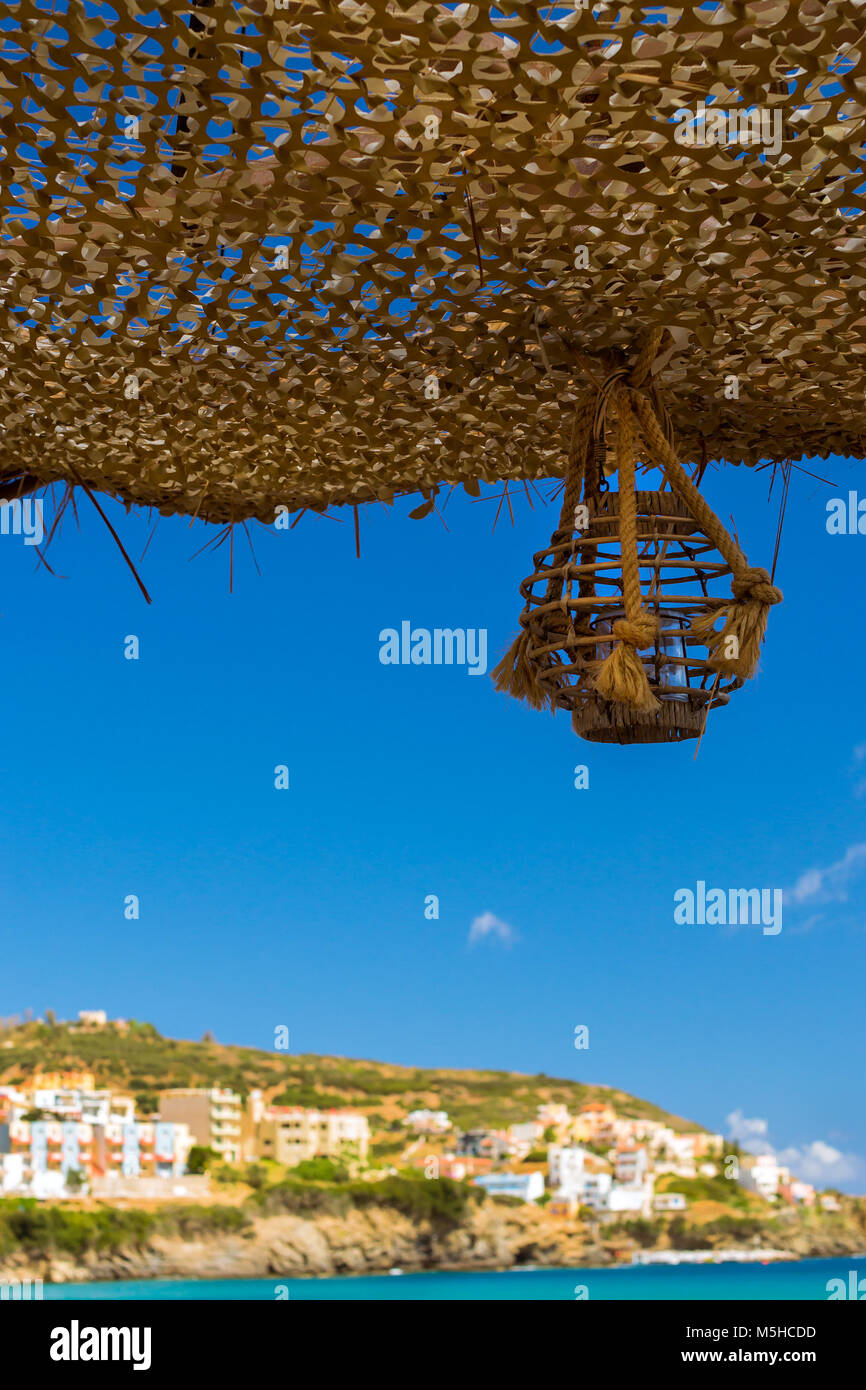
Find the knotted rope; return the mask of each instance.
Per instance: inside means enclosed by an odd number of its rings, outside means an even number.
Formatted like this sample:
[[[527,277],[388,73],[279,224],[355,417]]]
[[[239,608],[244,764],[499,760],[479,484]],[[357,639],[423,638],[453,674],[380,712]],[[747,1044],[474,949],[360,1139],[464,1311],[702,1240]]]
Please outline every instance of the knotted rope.
[[[602,384],[597,396],[594,429],[599,430],[609,408],[613,405],[618,417],[617,446],[617,466],[619,478],[619,529],[625,617],[613,623],[611,636],[617,641],[595,675],[594,688],[602,698],[624,704],[641,713],[654,713],[660,705],[651,690],[645,668],[637,652],[653,645],[659,632],[659,618],[643,606],[637,540],[637,510],[635,486],[636,439],[632,415],[619,408],[625,389],[642,387],[648,375],[665,331],[659,327],[648,335],[631,369],[620,367],[612,370]]]
[[[744,553],[687,475],[663,431],[651,402],[637,391],[627,390],[619,402],[620,414],[631,415],[643,436],[652,459],[665,473],[673,490],[679,495],[698,524],[724,558],[732,572],[733,601],[721,609],[696,618],[690,630],[708,650],[708,663],[716,672],[747,678],[755,673],[765,633],[770,606],[782,601],[782,592],[772,584],[768,570],[750,566]],[[714,626],[721,614],[725,625],[718,632]]]
[[[658,618],[643,607],[637,541],[637,510],[635,490],[635,436],[629,413],[620,412],[617,445],[617,459],[619,478],[619,525],[625,618],[613,622],[612,635],[616,642],[595,676],[594,687],[602,698],[628,705],[637,712],[651,713],[659,708],[659,703],[651,691],[644,666],[637,651],[652,646],[659,631]]]

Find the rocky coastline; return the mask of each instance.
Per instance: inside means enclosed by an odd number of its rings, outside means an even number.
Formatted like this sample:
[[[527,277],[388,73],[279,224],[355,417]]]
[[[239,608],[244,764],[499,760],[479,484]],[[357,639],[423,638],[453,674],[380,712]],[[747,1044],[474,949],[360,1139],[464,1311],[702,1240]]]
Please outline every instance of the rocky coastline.
[[[22,1250],[0,1257],[0,1279],[41,1279],[47,1283],[161,1279],[200,1280],[214,1279],[279,1278],[383,1273],[395,1267],[404,1271],[505,1269],[529,1266],[564,1267],[598,1267],[630,1262],[639,1245],[621,1235],[605,1237],[603,1227],[592,1231],[585,1223],[558,1220],[533,1207],[502,1207],[490,1201],[468,1213],[465,1220],[452,1224],[414,1221],[401,1213],[384,1207],[350,1211],[343,1216],[318,1215],[313,1218],[291,1214],[256,1216],[241,1231],[184,1238],[174,1235],[153,1235],[143,1243],[110,1250],[90,1250],[77,1257],[49,1250],[36,1253]],[[708,1242],[716,1247],[748,1244],[750,1249],[783,1252],[792,1258],[825,1257],[862,1253],[866,1240],[860,1227],[837,1222],[824,1228],[818,1222],[811,1230],[793,1222],[790,1229],[743,1241]]]

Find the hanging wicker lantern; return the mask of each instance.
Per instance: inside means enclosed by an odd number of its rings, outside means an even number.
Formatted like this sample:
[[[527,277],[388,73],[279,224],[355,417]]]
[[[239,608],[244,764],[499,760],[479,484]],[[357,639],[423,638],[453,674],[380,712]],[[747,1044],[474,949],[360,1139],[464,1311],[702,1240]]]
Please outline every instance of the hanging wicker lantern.
[[[766,571],[752,567],[677,459],[669,419],[656,388],[644,389],[659,339],[651,333],[631,370],[621,364],[577,407],[560,521],[548,548],[534,556],[535,571],[522,585],[521,632],[493,673],[498,687],[538,708],[571,710],[574,731],[592,741],[626,743],[671,742],[700,736],[710,708],[726,704],[730,693],[756,670],[770,606],[783,597]],[[635,465],[639,434],[643,438],[647,460],[664,474],[664,487],[653,491],[635,491]],[[615,463],[619,491],[610,491],[605,477],[607,415],[615,416]],[[719,589],[729,579],[731,596]]]
[[[537,668],[538,685],[547,696],[550,707],[571,710],[574,730],[591,741],[625,743],[675,741],[699,736],[709,707],[722,706],[743,681],[734,675],[722,680],[709,663],[705,643],[694,636],[694,620],[718,613],[730,600],[718,592],[720,581],[729,580],[732,572],[677,496],[669,491],[638,491],[635,497],[640,575],[645,609],[657,619],[657,630],[637,652],[657,707],[641,711],[622,703],[603,699],[594,688],[594,677],[612,652],[616,623],[628,620],[624,603],[618,492],[607,491],[587,505],[588,523],[584,531],[557,531],[547,549],[534,556],[535,572],[520,585],[526,605],[521,621],[528,635],[528,656]]]

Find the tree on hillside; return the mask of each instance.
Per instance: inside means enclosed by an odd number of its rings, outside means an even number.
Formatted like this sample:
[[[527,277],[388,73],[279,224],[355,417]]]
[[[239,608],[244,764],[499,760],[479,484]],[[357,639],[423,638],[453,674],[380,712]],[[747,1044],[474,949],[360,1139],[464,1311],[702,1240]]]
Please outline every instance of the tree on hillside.
[[[206,1173],[208,1169],[219,1156],[213,1148],[207,1146],[193,1145],[190,1149],[187,1161],[187,1170],[190,1175],[198,1175]]]

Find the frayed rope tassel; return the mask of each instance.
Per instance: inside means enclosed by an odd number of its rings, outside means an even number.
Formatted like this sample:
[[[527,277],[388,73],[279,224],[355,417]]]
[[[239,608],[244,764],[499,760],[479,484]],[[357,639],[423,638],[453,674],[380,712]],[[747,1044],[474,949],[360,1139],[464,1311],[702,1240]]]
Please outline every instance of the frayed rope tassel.
[[[740,572],[732,581],[733,602],[715,612],[696,619],[692,625],[692,634],[708,648],[708,665],[722,675],[735,675],[744,679],[752,677],[757,667],[766,630],[770,606],[782,601],[782,592],[772,584],[770,574],[764,568],[749,568]],[[725,618],[724,626],[718,632],[714,626],[720,616]]]
[[[604,699],[627,705],[637,712],[652,713],[659,709],[659,703],[651,691],[644,666],[638,654],[638,649],[645,649],[653,644],[659,630],[658,619],[643,608],[634,619],[620,619],[613,624],[612,637],[619,640],[601,664],[594,681],[595,691]]]
[[[551,694],[539,684],[535,667],[529,656],[529,634],[527,629],[522,629],[491,674],[496,689],[526,703],[532,708],[539,710],[552,707]]]

